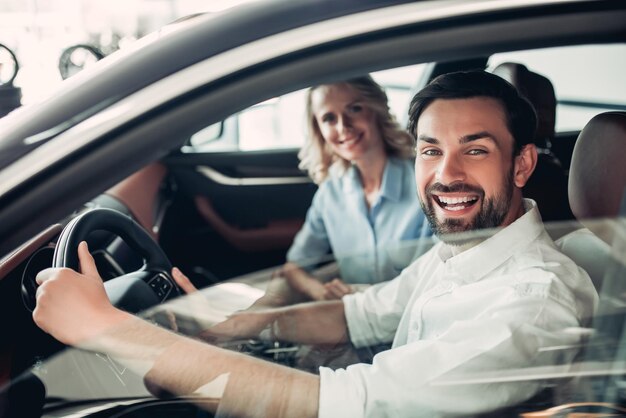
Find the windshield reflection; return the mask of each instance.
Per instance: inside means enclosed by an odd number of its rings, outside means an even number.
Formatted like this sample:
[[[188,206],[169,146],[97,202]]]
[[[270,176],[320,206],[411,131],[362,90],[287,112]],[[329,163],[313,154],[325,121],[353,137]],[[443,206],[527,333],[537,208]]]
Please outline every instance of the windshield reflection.
[[[355,363],[371,362],[375,354],[389,349],[388,344],[358,349],[349,344],[298,344],[273,338],[247,338],[223,340],[205,331],[235,316],[268,308],[260,303],[277,280],[276,269],[271,268],[235,278],[184,296],[144,312],[140,316],[162,327],[205,342],[287,366],[316,373],[319,367],[343,368]],[[626,364],[623,359],[624,341],[623,327],[626,298],[625,266],[622,258],[611,257],[606,261],[614,264],[603,274],[602,289],[611,289],[600,293],[600,310],[594,318],[589,318],[588,326],[564,329],[559,332],[576,337],[581,343],[541,348],[539,356],[547,356],[552,359],[548,365],[519,368],[501,368],[494,370],[452,371],[430,383],[435,387],[459,389],[467,385],[499,384],[529,381],[541,381],[553,386],[572,379],[615,378],[626,374]],[[31,372],[44,382],[49,406],[56,401],[95,400],[128,398],[151,399],[155,394],[147,389],[144,376],[151,366],[138,361],[131,367],[112,356],[75,349],[67,349],[49,360],[36,362]],[[614,243],[613,250],[622,246],[626,241],[615,226],[623,223],[624,219],[587,222],[588,231],[606,235],[610,233]],[[415,259],[434,245],[438,240],[433,237],[399,245],[395,250],[405,259]],[[189,395],[199,406],[209,398],[219,401],[221,393],[213,383]],[[330,277],[336,274],[338,261],[329,256],[324,262],[309,267],[322,276]],[[574,222],[559,222],[547,225],[547,229],[556,239],[581,226]],[[473,232],[474,238],[482,239],[496,231]],[[209,411],[215,408],[215,403],[210,403]]]

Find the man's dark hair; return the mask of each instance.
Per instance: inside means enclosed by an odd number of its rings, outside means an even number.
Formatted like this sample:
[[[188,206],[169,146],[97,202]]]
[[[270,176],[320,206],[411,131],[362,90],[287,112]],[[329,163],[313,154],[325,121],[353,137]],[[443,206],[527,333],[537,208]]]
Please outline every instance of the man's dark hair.
[[[498,100],[503,106],[507,119],[507,126],[514,139],[514,155],[518,155],[522,147],[532,142],[534,137],[537,124],[537,118],[534,109],[528,100],[521,96],[513,85],[496,75],[483,71],[469,71],[444,74],[437,77],[413,97],[410,105],[408,130],[415,136],[418,121],[423,111],[436,99],[463,99],[479,97],[488,97]]]

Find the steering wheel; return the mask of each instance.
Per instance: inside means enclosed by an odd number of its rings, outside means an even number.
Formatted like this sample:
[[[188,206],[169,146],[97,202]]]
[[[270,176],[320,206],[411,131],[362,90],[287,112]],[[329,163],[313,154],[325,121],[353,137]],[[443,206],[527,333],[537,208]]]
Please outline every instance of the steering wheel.
[[[105,281],[104,286],[111,303],[117,307],[131,313],[138,313],[182,294],[182,290],[178,287],[170,276],[171,264],[164,252],[146,231],[128,216],[111,209],[98,208],[86,211],[72,219],[62,231],[54,249],[46,246],[33,255],[25,268],[22,280],[22,296],[26,308],[31,311],[35,308],[37,284],[35,278],[39,271],[49,266],[79,269],[78,244],[95,231],[105,231],[117,235],[135,252],[144,260],[143,266],[136,271]],[[79,393],[86,388],[90,394],[109,394],[113,397],[136,396],[151,396],[144,386],[143,377],[138,374],[127,372],[125,368],[108,356],[81,350],[66,350],[54,360],[46,363],[42,373],[36,373],[37,379],[42,381],[53,396],[63,396],[73,390]],[[63,348],[45,338],[38,352],[46,357]],[[158,312],[150,312],[150,319],[167,327],[167,322],[160,323]],[[76,370],[69,382],[64,380],[70,370]]]
[[[143,258],[144,264],[140,269],[116,278],[104,282],[105,289],[112,304],[117,307],[132,313],[139,312],[183,294],[170,275],[172,265],[163,251],[147,232],[137,223],[129,217],[115,210],[103,208],[96,208],[83,213],[75,218],[67,224],[61,233],[56,245],[53,258],[53,267],[67,267],[75,270],[79,270],[78,245],[93,231],[102,230],[116,234],[134,251]]]

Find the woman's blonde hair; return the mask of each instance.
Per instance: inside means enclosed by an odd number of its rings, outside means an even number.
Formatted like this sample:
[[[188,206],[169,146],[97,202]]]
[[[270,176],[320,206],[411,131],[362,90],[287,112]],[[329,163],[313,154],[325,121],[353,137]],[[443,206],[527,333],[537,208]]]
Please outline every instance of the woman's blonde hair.
[[[415,156],[415,142],[413,137],[401,127],[395,118],[390,112],[387,95],[381,86],[376,83],[371,76],[368,75],[332,84],[333,85],[344,85],[356,91],[363,101],[363,105],[372,110],[376,116],[376,121],[384,143],[384,147],[388,156],[404,158],[410,158]],[[299,168],[306,171],[315,183],[319,184],[327,178],[331,169],[338,169],[345,172],[351,163],[332,152],[331,148],[324,139],[321,133],[312,109],[312,93],[318,88],[325,85],[320,85],[309,89],[306,100],[306,122],[307,136],[304,144],[298,155],[300,159]]]

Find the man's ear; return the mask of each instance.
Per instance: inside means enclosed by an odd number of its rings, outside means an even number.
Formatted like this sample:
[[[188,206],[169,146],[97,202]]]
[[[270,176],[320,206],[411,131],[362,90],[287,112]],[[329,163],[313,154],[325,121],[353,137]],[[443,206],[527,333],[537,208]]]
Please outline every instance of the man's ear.
[[[535,144],[526,144],[521,150],[519,155],[514,158],[514,182],[517,187],[520,188],[524,187],[532,174],[536,166],[538,157],[537,156],[537,150]]]

